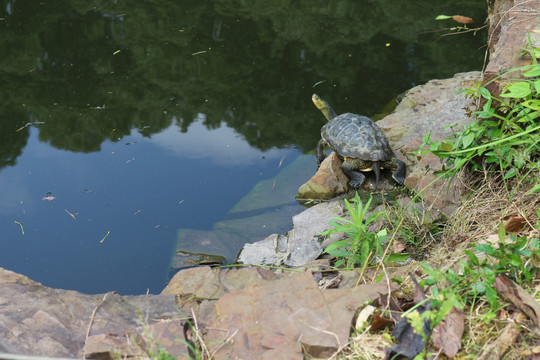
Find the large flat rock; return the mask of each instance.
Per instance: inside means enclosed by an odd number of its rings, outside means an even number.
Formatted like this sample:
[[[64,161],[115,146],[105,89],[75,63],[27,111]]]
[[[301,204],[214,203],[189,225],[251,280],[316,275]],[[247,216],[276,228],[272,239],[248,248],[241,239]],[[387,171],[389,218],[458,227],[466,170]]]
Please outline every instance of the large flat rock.
[[[442,179],[436,180],[437,176],[434,173],[442,168],[441,159],[430,153],[423,155],[420,159],[413,155],[417,148],[422,144],[423,138],[430,132],[432,141],[443,140],[453,132],[451,126],[460,129],[471,123],[472,119],[467,113],[474,108],[472,100],[459,91],[475,85],[481,78],[481,72],[458,73],[452,78],[440,80],[432,80],[424,85],[415,87],[406,92],[404,97],[393,113],[380,120],[377,124],[387,137],[398,158],[405,162],[408,168],[405,186],[417,193],[421,193],[422,197],[426,202],[447,215],[451,214],[460,203],[460,191],[456,187],[458,182],[449,183],[449,179]]]
[[[145,329],[165,319],[181,321],[182,317],[179,313],[174,296],[162,295],[121,296],[113,292],[99,295],[88,295],[73,291],[54,289],[42,285],[22,275],[0,268],[0,352],[24,355],[55,357],[85,357],[101,356],[105,358],[112,357],[113,353],[133,355],[150,345],[142,340],[138,349],[129,346],[130,334],[138,339]],[[180,354],[187,351],[180,342],[174,350]]]
[[[288,272],[280,274],[261,268],[221,269],[202,267],[179,271],[161,295],[122,296],[113,292],[104,294],[88,295],[73,291],[48,288],[21,275],[0,268],[0,353],[49,357],[114,359],[119,358],[147,358],[150,352],[162,347],[177,359],[186,359],[188,351],[184,342],[184,326],[186,314],[195,316],[204,341],[212,353],[216,352],[214,359],[242,358],[247,359],[290,359],[301,358],[302,348],[315,356],[328,356],[347,341],[353,316],[357,308],[367,301],[374,300],[396,287],[384,281],[380,284],[366,285],[354,288],[319,289],[311,272]]]

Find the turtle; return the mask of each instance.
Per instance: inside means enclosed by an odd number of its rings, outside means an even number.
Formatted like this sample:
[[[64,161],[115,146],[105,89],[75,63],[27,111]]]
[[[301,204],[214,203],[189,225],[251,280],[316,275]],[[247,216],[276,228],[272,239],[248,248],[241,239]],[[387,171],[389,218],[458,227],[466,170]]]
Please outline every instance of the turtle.
[[[329,104],[317,95],[313,93],[312,100],[316,107],[321,111],[328,121],[321,129],[321,139],[317,146],[317,158],[319,166],[326,156],[324,148],[328,146],[343,160],[342,169],[349,179],[349,185],[356,190],[361,187],[365,181],[365,176],[361,172],[374,171],[376,179],[375,191],[379,185],[380,169],[388,169],[393,170],[392,178],[400,185],[404,185],[406,170],[405,162],[397,159],[386,137],[374,121],[367,117],[351,113],[345,113],[338,116]]]

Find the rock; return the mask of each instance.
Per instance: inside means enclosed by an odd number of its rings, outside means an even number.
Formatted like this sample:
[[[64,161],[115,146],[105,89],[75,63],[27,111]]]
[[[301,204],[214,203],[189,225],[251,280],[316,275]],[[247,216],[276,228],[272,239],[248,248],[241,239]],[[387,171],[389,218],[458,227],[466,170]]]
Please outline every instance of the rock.
[[[293,229],[286,234],[289,239],[289,249],[293,249],[300,246],[303,242],[314,240],[320,240],[320,233],[331,227],[328,222],[337,216],[342,217],[346,217],[346,212],[344,208],[343,198],[338,197],[326,202],[321,203],[309,208],[293,217]],[[344,235],[340,233],[330,234],[329,238],[324,240],[323,247],[327,246],[329,243],[339,239]]]
[[[313,155],[300,155],[291,163],[282,169],[275,178],[267,179],[258,182],[249,193],[240,200],[230,211],[230,214],[246,212],[257,210],[258,211],[268,208],[274,208],[285,205],[290,203],[299,186],[316,170],[316,162],[313,162]]]
[[[186,269],[177,273],[171,280],[162,292],[161,294],[175,295],[184,294],[200,299],[207,299],[214,300],[225,294],[225,290],[221,285],[218,273],[211,268],[206,266]]]
[[[440,180],[435,181],[436,177],[434,173],[442,168],[442,163],[440,159],[431,153],[425,154],[419,159],[407,154],[415,151],[422,143],[422,138],[430,132],[432,141],[442,140],[452,133],[451,125],[460,128],[469,124],[473,120],[467,115],[468,111],[474,109],[471,99],[466,99],[465,94],[458,91],[474,85],[481,77],[481,72],[457,73],[453,78],[441,80],[433,80],[424,85],[415,87],[406,92],[404,97],[393,113],[376,123],[386,135],[398,158],[407,164],[408,170],[405,182],[406,187],[421,195],[428,205],[432,205],[447,215],[451,214],[460,203],[460,192],[456,185],[459,181]]]
[[[492,0],[488,2],[489,43],[489,61],[484,72],[482,82],[490,91],[493,96],[497,97],[508,80],[521,77],[521,72],[513,72],[497,78],[508,70],[530,64],[531,56],[522,56],[523,49],[528,48],[528,37],[529,35],[534,48],[540,47],[540,26],[538,12],[540,5],[540,0],[534,0],[518,2],[511,0]]]
[[[341,168],[343,161],[338,157],[336,153],[332,152],[328,157],[324,159],[315,175],[307,182],[300,187],[296,196],[296,200],[321,199],[329,199],[343,193],[347,192],[349,179],[343,172]]]
[[[174,255],[171,262],[171,269],[178,269],[186,267],[196,266],[215,265],[227,265],[227,258],[221,255],[216,255],[200,253],[195,253],[184,251],[177,250]]]
[[[320,236],[320,233],[329,228],[328,221],[337,216],[345,216],[341,199],[336,198],[328,202],[318,204],[293,217],[293,229],[284,236],[275,234],[270,236],[263,240],[250,244],[245,244],[240,252],[237,262],[242,264],[271,265],[278,266],[282,265],[293,266],[301,266],[317,258],[322,252],[324,248],[323,244],[324,238]],[[327,244],[340,238],[343,234],[333,234],[324,242]]]
[[[380,294],[387,294],[389,289],[384,280],[380,284],[364,285],[348,289],[334,289],[322,290],[318,288],[310,273],[304,272],[274,281],[271,286],[248,287],[242,290],[228,293],[215,303],[216,317],[208,324],[207,343],[221,343],[231,335],[235,346],[222,346],[216,354],[215,359],[241,358],[246,359],[290,359],[303,358],[303,352],[317,358],[328,358],[341,346],[347,343],[349,336],[352,319],[357,308],[367,301],[378,299]]]
[[[287,254],[287,244],[288,240],[285,236],[274,234],[262,240],[251,244],[249,243],[245,244],[240,252],[236,262],[240,264],[251,264],[280,266],[284,261]]]
[[[0,352],[24,355],[78,358],[85,354],[86,357],[112,359],[113,355],[134,356],[151,345],[148,338],[143,336],[145,327],[165,319],[183,320],[173,295],[162,295],[121,296],[113,292],[96,295],[87,295],[74,291],[59,290],[46,287],[22,275],[0,268]],[[132,339],[142,339],[136,348],[128,346]],[[176,354],[187,353],[186,347],[180,344]],[[182,338],[182,333],[177,333],[175,338]]]
[[[285,265],[293,267],[301,266],[316,259],[323,251],[322,243],[324,239],[321,237],[315,237],[308,241],[305,241],[292,248],[285,261]]]

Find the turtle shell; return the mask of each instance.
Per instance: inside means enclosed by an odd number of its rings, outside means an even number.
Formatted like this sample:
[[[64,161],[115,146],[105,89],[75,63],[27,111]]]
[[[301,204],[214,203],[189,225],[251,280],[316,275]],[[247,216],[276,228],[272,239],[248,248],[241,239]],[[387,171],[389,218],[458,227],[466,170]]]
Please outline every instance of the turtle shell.
[[[350,113],[344,113],[334,118],[321,128],[321,136],[333,150],[343,157],[357,158],[362,160],[379,161],[387,161],[395,156],[390,146],[386,137],[377,125],[368,117]]]

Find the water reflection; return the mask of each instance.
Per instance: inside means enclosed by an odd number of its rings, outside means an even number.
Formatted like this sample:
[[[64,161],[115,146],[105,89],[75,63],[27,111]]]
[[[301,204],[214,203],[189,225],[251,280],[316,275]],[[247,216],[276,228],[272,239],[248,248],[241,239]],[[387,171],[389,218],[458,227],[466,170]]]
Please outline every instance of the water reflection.
[[[216,129],[208,129],[204,126],[205,114],[198,114],[198,121],[191,124],[185,133],[179,131],[178,127],[172,126],[160,133],[152,136],[153,141],[158,145],[171,151],[178,156],[190,159],[200,159],[205,162],[211,162],[220,166],[245,166],[252,165],[259,161],[263,155],[266,159],[275,159],[283,156],[283,152],[276,149],[271,149],[267,151],[262,155],[261,151],[257,150],[252,147],[233,129],[224,124]]]
[[[0,176],[0,211],[1,223],[0,262],[3,267],[26,274],[48,285],[94,292],[112,290],[128,293],[134,292],[159,291],[165,282],[178,228],[210,229],[217,221],[224,219],[231,206],[240,200],[253,185],[277,172],[278,163],[286,154],[286,163],[293,161],[297,153],[290,150],[274,150],[263,152],[252,148],[229,128],[225,126],[205,133],[203,124],[196,122],[192,124],[194,132],[182,133],[177,125],[172,125],[161,133],[149,138],[143,136],[134,130],[120,141],[103,143],[101,151],[88,154],[75,153],[57,149],[38,141],[38,130],[31,128],[24,154],[19,157],[17,166],[4,169]],[[202,146],[209,151],[203,159],[200,150],[196,145],[205,139],[211,139],[212,146]],[[51,200],[42,200],[45,196],[55,197]]]

